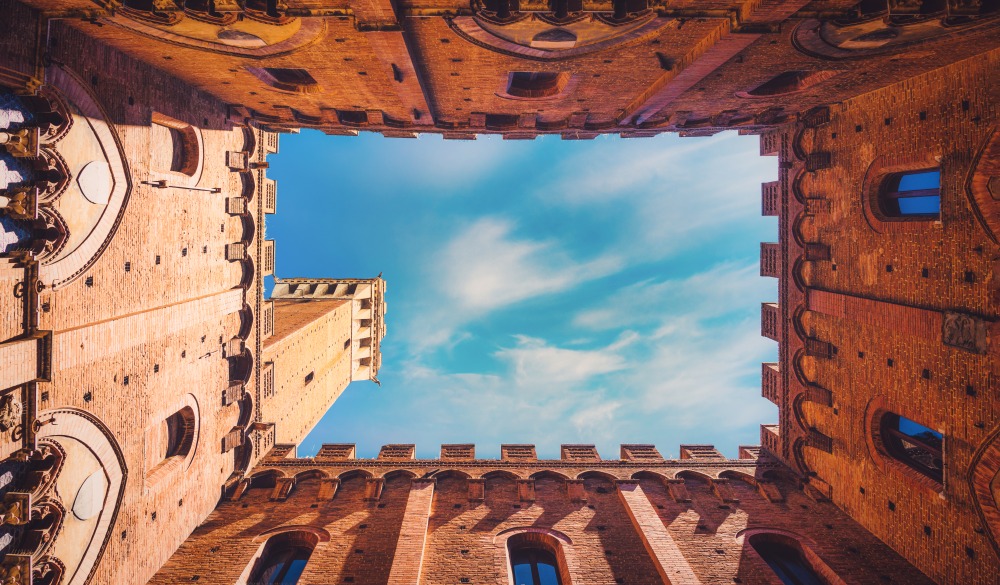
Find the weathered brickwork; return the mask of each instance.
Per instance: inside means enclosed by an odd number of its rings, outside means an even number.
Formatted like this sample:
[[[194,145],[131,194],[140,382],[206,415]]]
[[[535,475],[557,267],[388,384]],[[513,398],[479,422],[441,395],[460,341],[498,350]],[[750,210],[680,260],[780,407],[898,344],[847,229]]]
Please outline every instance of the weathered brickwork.
[[[780,583],[750,542],[757,537],[791,542],[826,582],[993,584],[1000,571],[1000,425],[996,405],[1000,230],[1000,16],[995,1],[857,3],[853,0],[679,0],[675,2],[508,2],[311,0],[186,2],[93,0],[0,0],[0,92],[33,114],[25,131],[2,127],[0,150],[30,167],[28,185],[0,191],[0,211],[27,230],[13,248],[0,254],[0,531],[0,577],[7,583],[225,583],[246,580],[270,536],[293,534],[313,549],[302,583],[508,583],[508,542],[542,543],[556,552],[565,583]],[[665,461],[651,445],[623,445],[622,461],[602,459],[590,445],[565,445],[561,461],[539,461],[532,445],[503,445],[501,461],[475,459],[474,445],[443,445],[441,460],[415,460],[413,445],[387,445],[376,460],[356,460],[353,446],[327,445],[315,459],[295,459],[295,447],[353,380],[377,380],[385,316],[384,281],[376,279],[276,279],[273,301],[265,301],[263,277],[279,271],[263,219],[278,208],[276,184],[266,176],[267,156],[278,151],[277,132],[302,127],[343,135],[369,129],[396,138],[432,131],[459,140],[490,132],[518,140],[551,133],[582,140],[607,132],[635,138],[672,130],[691,137],[731,129],[761,136],[761,155],[777,156],[779,179],[762,186],[762,212],[779,218],[777,241],[761,247],[761,275],[779,278],[779,298],[762,300],[762,334],[779,343],[779,362],[762,366],[762,394],[779,406],[779,424],[761,425],[761,447],[740,447],[741,460],[726,460],[710,445],[683,445],[679,461]],[[897,222],[880,203],[893,172],[940,168],[940,216]],[[941,480],[887,446],[886,413],[906,417],[943,435]]]
[[[830,106],[828,120],[812,125],[806,117],[782,136],[790,146],[783,151],[781,233],[784,254],[780,306],[788,331],[781,339],[781,389],[777,392],[782,414],[780,455],[809,478],[809,483],[932,578],[940,583],[991,583],[1000,572],[996,546],[995,496],[977,495],[973,478],[993,476],[981,459],[995,437],[998,424],[995,395],[997,349],[990,333],[997,318],[996,258],[998,250],[968,189],[967,179],[983,163],[982,148],[998,126],[997,74],[1000,56],[996,51]],[[921,221],[890,221],[881,216],[877,200],[882,178],[889,172],[940,168],[940,218]],[[880,417],[887,412],[901,415],[944,434],[944,482],[934,481],[889,454],[880,437]],[[813,153],[827,153],[832,165],[809,172],[807,162]],[[809,259],[805,244],[823,244],[829,256]],[[774,394],[774,377],[765,377],[765,388]],[[964,323],[966,333],[957,336],[954,323]]]
[[[351,336],[351,309],[347,301],[275,301],[275,323],[279,328],[265,343],[262,356],[265,362],[273,363],[274,383],[270,393],[259,397],[263,420],[276,423],[276,443],[300,443],[351,381],[351,363],[349,347]]]
[[[877,18],[890,19],[883,6],[860,7],[852,0],[762,2],[738,0],[629,3],[628,13],[615,14],[624,4],[611,1],[592,2],[564,17],[554,16],[548,2],[512,3],[513,14],[507,21],[476,1],[293,1],[279,3],[273,16],[242,10],[236,2],[214,2],[219,15],[208,16],[189,6],[187,13],[171,3],[156,3],[157,12],[120,6],[119,2],[24,0],[50,14],[89,15],[93,23],[65,23],[162,68],[275,127],[316,127],[335,134],[369,129],[400,137],[431,130],[458,138],[496,131],[521,139],[548,132],[570,138],[589,138],[602,131],[629,134],[670,130],[696,135],[738,126],[759,131],[818,105],[840,101],[996,46],[997,19],[986,3],[955,0],[923,9],[925,16],[908,19],[895,4],[891,30]],[[549,85],[520,94],[510,80],[515,71],[549,74]],[[535,37],[557,28],[574,36],[568,45],[547,45]],[[218,33],[233,26],[244,36],[242,46]],[[883,37],[873,42],[853,40],[865,34]]]
[[[518,533],[540,532],[557,536],[572,583],[660,583],[661,567],[672,583],[776,583],[774,574],[746,542],[747,535],[765,532],[792,534],[801,539],[835,575],[846,582],[876,582],[888,575],[893,582],[926,583],[931,582],[828,502],[815,502],[788,480],[780,463],[752,460],[679,460],[656,463],[548,461],[446,460],[400,461],[292,459],[275,456],[265,458],[233,500],[223,502],[151,582],[164,584],[189,581],[232,582],[247,571],[266,535],[290,529],[320,530],[330,538],[315,547],[300,583],[386,584],[389,568],[421,566],[419,584],[485,583],[508,584],[505,540]],[[380,497],[365,500],[366,484],[385,478]],[[288,496],[275,502],[276,486],[287,480],[295,484]],[[426,538],[422,556],[414,557],[410,544],[416,536]],[[418,510],[425,515],[426,528],[406,517]],[[470,487],[482,484],[484,497],[476,500]],[[321,486],[331,482],[338,487],[332,497]],[[531,484],[530,499],[517,486]],[[433,506],[418,503],[432,494]],[[643,542],[655,542],[650,553]]]

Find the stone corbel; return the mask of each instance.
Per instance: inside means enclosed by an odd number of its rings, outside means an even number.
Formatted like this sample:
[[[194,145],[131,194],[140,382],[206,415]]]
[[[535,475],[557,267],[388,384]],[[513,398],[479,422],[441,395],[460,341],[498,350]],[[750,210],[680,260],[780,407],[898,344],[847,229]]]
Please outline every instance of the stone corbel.
[[[317,501],[326,501],[333,500],[341,484],[341,480],[337,478],[323,478],[321,480],[317,496]]]
[[[711,479],[711,488],[714,495],[724,504],[733,503],[738,503],[739,499],[736,497],[728,479],[724,478]]]
[[[367,478],[366,481],[364,500],[368,502],[374,502],[380,499],[384,485],[384,478]]]
[[[686,487],[684,479],[680,478],[676,478],[672,479],[668,479],[664,481],[669,494],[674,501],[678,503],[687,503],[691,502],[691,497]]]
[[[270,497],[270,501],[285,501],[290,494],[295,484],[294,478],[283,477],[275,479],[275,486]]]
[[[485,480],[480,478],[478,479],[471,479],[467,480],[468,484],[468,500],[471,502],[483,502],[485,494]]]
[[[518,495],[521,502],[535,502],[535,483],[533,479],[519,479],[517,482]]]
[[[567,495],[571,502],[578,503],[585,503],[587,500],[586,493],[584,487],[584,480],[577,479],[575,480],[565,480],[565,483]]]

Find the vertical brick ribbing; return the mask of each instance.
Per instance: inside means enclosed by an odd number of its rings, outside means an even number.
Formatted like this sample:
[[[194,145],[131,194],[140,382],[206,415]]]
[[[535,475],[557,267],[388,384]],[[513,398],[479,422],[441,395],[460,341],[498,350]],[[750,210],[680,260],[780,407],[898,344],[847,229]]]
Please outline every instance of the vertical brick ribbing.
[[[433,499],[434,481],[427,479],[413,479],[411,486],[388,581],[388,585],[416,585],[420,581],[428,523]]]
[[[665,584],[674,585],[693,585],[701,583],[675,541],[669,533],[637,481],[619,481],[618,486],[618,493],[625,506],[629,516],[647,551],[655,563],[658,571]]]

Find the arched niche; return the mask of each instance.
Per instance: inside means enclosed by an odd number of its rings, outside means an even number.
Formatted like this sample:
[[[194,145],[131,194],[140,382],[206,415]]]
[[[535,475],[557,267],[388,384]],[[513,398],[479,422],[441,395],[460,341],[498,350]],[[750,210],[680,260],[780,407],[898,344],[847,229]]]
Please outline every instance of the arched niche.
[[[48,552],[52,556],[61,560],[65,567],[63,585],[81,585],[87,582],[106,548],[121,505],[128,472],[122,452],[111,432],[96,417],[84,411],[67,408],[43,411],[38,414],[41,420],[53,419],[53,423],[40,427],[38,438],[56,442],[65,454],[63,465],[57,478],[54,492],[65,498],[64,504],[66,511],[60,532]]]
[[[976,510],[982,521],[995,552],[1000,556],[1000,426],[980,445],[973,457],[968,477],[968,481]]]
[[[46,70],[46,80],[50,86],[49,92],[67,105],[72,122],[70,129],[52,150],[59,156],[70,177],[64,191],[46,204],[44,210],[63,224],[65,239],[53,253],[40,261],[39,279],[48,286],[58,289],[80,276],[99,258],[110,242],[120,223],[131,192],[131,180],[126,156],[120,139],[99,102],[76,73],[59,66],[53,66]]]

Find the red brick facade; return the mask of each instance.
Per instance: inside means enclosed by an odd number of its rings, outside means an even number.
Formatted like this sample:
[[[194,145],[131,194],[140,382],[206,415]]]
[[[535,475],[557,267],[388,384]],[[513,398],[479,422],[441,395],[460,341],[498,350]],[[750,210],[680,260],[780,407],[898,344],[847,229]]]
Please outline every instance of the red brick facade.
[[[6,583],[245,583],[270,537],[290,538],[313,551],[301,583],[508,583],[509,543],[543,546],[555,553],[564,583],[779,583],[754,546],[755,538],[791,545],[826,583],[996,583],[1000,568],[1000,427],[996,394],[1000,224],[999,17],[995,1],[687,0],[656,2],[297,0],[284,1],[0,0],[0,94],[30,114],[23,126],[1,128],[3,164],[25,169],[23,184],[1,187],[0,214],[24,231],[0,257],[0,578]],[[489,132],[520,140],[547,133],[580,140],[611,132],[630,138],[671,131],[696,137],[729,128],[761,136],[761,155],[777,155],[780,179],[762,186],[762,213],[779,217],[778,241],[761,246],[761,275],[779,278],[779,298],[762,304],[761,333],[779,344],[780,360],[762,367],[762,394],[779,406],[779,424],[761,426],[761,447],[741,447],[741,460],[725,460],[712,446],[684,445],[679,461],[665,461],[648,445],[623,445],[622,460],[603,461],[587,446],[564,446],[560,461],[536,461],[533,445],[504,445],[501,460],[477,460],[470,445],[444,446],[439,461],[414,460],[412,446],[387,446],[377,460],[356,460],[351,446],[326,446],[315,460],[289,458],[298,442],[354,379],[377,379],[385,311],[382,279],[279,279],[274,301],[265,301],[263,278],[274,274],[274,242],[264,239],[263,218],[276,210],[276,188],[265,172],[281,131],[304,126],[342,135],[367,130],[398,138],[429,131],[460,140]],[[940,215],[905,222],[886,211],[887,184],[901,172],[940,169]],[[898,414],[942,435],[940,479],[894,450],[884,427]]]
[[[358,459],[325,456],[337,446],[324,446],[315,459],[290,459],[283,456],[288,450],[279,446],[235,493],[217,509],[152,580],[157,584],[188,582],[230,583],[246,577],[267,537],[283,530],[313,531],[322,534],[300,582],[376,584],[389,583],[438,584],[469,583],[508,584],[507,540],[518,534],[546,534],[556,540],[565,564],[562,583],[777,583],[772,573],[746,540],[753,534],[789,535],[821,559],[833,582],[875,583],[888,577],[903,584],[932,582],[827,500],[810,498],[780,464],[769,460],[727,460],[721,457],[668,460],[487,460],[453,457],[438,460]]]

